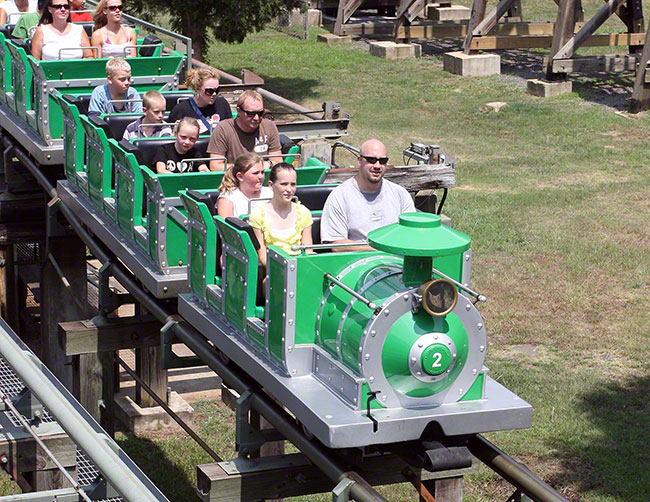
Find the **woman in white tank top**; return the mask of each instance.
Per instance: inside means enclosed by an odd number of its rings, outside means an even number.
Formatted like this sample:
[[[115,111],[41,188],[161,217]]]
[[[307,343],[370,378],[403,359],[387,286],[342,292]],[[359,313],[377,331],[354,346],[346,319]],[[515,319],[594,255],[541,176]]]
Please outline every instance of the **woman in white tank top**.
[[[137,53],[135,47],[127,47],[136,45],[136,34],[134,28],[121,25],[121,21],[123,6],[122,0],[101,0],[98,5],[93,16],[95,23],[95,30],[92,35],[91,39],[92,45],[100,48],[99,57],[136,57]]]
[[[31,53],[36,59],[47,60],[70,59],[92,58],[93,54],[89,47],[89,40],[82,26],[69,23],[70,6],[68,0],[47,0],[39,25],[32,39]]]

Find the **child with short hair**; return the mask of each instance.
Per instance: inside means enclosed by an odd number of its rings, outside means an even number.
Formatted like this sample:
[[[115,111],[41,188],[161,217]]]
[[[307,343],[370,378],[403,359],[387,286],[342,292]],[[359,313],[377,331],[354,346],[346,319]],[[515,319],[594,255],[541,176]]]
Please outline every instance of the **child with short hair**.
[[[196,162],[191,159],[205,158],[201,152],[194,147],[199,135],[200,126],[197,120],[191,117],[185,117],[176,124],[174,129],[176,137],[176,142],[160,146],[157,150],[154,157],[154,165],[157,173],[161,174],[194,172],[199,171],[205,172],[209,170],[205,162],[200,160]]]
[[[144,115],[128,125],[125,130],[122,139],[129,140],[142,137],[153,137],[172,136],[172,130],[170,125],[157,125],[154,127],[146,127],[147,124],[163,124],[163,121],[166,108],[166,101],[163,95],[158,91],[154,90],[150,90],[143,95],[142,100]]]
[[[130,113],[143,113],[142,104],[139,93],[135,89],[130,86],[131,82],[131,68],[128,62],[122,58],[113,58],[108,60],[106,64],[107,84],[101,85],[95,88],[92,93],[88,111],[88,115],[96,115],[109,112]],[[109,103],[116,100],[130,100],[125,102]]]

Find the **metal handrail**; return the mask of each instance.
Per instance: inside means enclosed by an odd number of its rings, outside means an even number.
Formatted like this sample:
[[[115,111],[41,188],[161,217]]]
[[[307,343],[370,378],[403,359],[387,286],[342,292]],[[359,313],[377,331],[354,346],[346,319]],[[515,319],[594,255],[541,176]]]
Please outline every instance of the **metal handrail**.
[[[343,166],[338,166],[335,161],[335,156],[337,148],[343,148],[357,155],[360,155],[360,148],[358,148],[341,141],[336,141],[332,146],[331,153],[332,151],[331,161],[333,166],[338,167],[345,167]]]
[[[63,51],[78,50],[82,51],[82,58],[77,58],[79,59],[83,59],[83,51],[87,50],[94,50],[96,54],[95,53],[95,57],[97,57],[99,53],[99,47],[95,46],[82,46],[78,47],[63,47],[59,49],[58,56],[58,60],[61,60],[61,54]]]

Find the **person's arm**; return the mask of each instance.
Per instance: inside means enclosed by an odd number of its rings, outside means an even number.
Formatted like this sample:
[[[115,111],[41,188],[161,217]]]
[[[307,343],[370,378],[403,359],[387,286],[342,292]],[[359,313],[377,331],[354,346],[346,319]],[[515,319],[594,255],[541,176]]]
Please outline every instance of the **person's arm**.
[[[98,58],[102,58],[103,56],[102,52],[103,40],[102,35],[103,31],[100,27],[100,29],[96,30],[92,33],[91,40],[91,45],[98,48],[97,56]]]
[[[142,114],[144,113],[143,109],[143,105],[141,101],[132,101],[130,104],[131,112],[134,113]],[[127,95],[129,96],[128,99],[139,100],[142,98],[136,89],[130,86]]]
[[[267,252],[265,244],[263,232],[257,228],[253,228],[256,237],[258,241],[260,246],[257,251],[259,260],[262,265],[266,268],[267,256]]]
[[[337,189],[331,193],[325,203],[321,220],[321,240],[325,243],[334,244],[351,243],[358,242],[348,239],[348,221],[345,207],[344,194]],[[333,247],[332,251],[336,252],[349,251],[366,251],[373,248],[359,242],[358,246],[341,248]]]
[[[225,218],[234,216],[234,206],[233,202],[225,197],[220,197],[217,202],[217,214],[222,217]]]
[[[210,172],[210,170],[206,164],[205,163],[201,163],[198,167],[197,170],[200,172]]]
[[[209,165],[209,169],[212,171],[224,171],[225,169],[225,161],[222,159],[218,159],[215,157],[222,157],[226,156],[224,154],[210,153],[210,157],[215,159],[214,160],[210,160]]]
[[[301,234],[301,244],[304,246],[310,246],[313,244],[312,229],[312,225],[307,226],[309,227],[304,228]],[[306,250],[307,253],[314,253],[314,251],[312,250]]]
[[[156,172],[159,174],[167,174],[172,173],[166,167],[166,166],[165,162],[161,161],[156,161],[155,165],[156,167]]]
[[[129,27],[128,29],[127,27],[129,37],[128,41],[128,45],[132,45],[133,46],[137,45],[137,39],[135,29],[131,27]],[[125,57],[136,57],[138,56],[136,47],[131,47],[133,48],[128,49],[127,54],[125,54]]]
[[[370,251],[375,249],[368,245],[362,244],[360,242],[358,246],[343,247],[337,248],[339,247],[333,247],[332,250],[334,252],[357,251]],[[342,239],[338,240],[329,242],[331,244],[357,243],[360,241],[355,241],[348,239]]]
[[[269,155],[268,159],[271,163],[271,165],[273,165],[279,163],[283,161],[283,159],[281,155],[281,150],[277,150],[275,151],[271,151],[267,154]]]
[[[7,14],[4,8],[0,8],[0,26],[4,26],[6,24],[7,20]]]
[[[88,106],[88,115],[98,115],[105,112],[107,107],[107,104],[105,100],[105,94],[103,91],[103,86],[98,86],[92,91],[90,102]]]
[[[84,47],[90,47],[90,41],[87,34],[86,35],[85,29],[82,29],[81,36],[81,46]],[[83,57],[84,59],[89,58],[95,58],[95,54],[94,50],[88,49],[84,49],[83,52]]]
[[[42,53],[43,35],[42,26],[39,26],[36,31],[32,39],[31,46],[31,52],[33,57],[39,60],[42,58]],[[0,11],[5,12],[1,8]]]

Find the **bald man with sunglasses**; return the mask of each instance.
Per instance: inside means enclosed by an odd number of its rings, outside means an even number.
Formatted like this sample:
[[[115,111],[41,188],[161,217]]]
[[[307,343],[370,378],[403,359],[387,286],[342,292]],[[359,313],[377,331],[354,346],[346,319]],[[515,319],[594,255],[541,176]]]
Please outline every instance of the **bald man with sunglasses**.
[[[415,211],[414,203],[406,189],[390,181],[383,179],[388,161],[386,146],[378,139],[370,139],[361,145],[360,154],[357,160],[358,172],[356,176],[347,180],[331,192],[324,206],[321,221],[321,241],[331,243],[350,243],[366,241],[368,232],[380,227],[397,222],[400,214]],[[360,251],[373,249],[364,243],[357,246],[334,248],[333,251]]]
[[[282,162],[281,147],[278,130],[273,121],[263,117],[264,109],[262,97],[257,91],[247,90],[240,96],[237,106],[237,116],[233,119],[220,121],[212,132],[207,150],[211,157],[226,157],[228,164],[232,164],[241,155],[249,152],[253,152],[264,158],[268,168],[272,164]],[[216,159],[209,162],[211,171],[225,170],[224,161]]]

